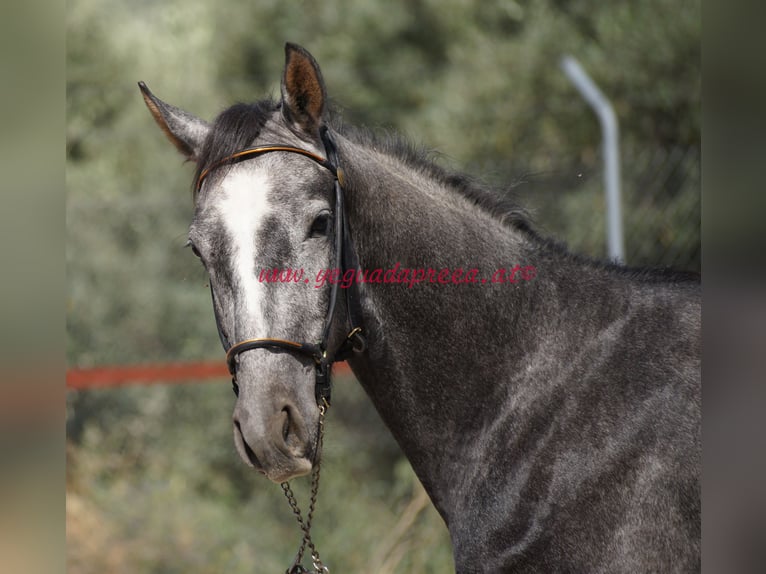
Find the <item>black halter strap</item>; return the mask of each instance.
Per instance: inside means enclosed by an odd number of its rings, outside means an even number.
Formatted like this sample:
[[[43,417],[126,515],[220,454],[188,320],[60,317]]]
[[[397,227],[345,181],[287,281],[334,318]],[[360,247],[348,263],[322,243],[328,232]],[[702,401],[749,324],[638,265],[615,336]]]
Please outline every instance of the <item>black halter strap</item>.
[[[334,362],[345,360],[352,352],[363,352],[366,348],[366,341],[362,333],[362,313],[358,285],[354,281],[346,290],[346,303],[349,331],[343,342],[333,352],[327,348],[334,319],[339,286],[336,281],[331,283],[331,289],[328,309],[320,341],[316,343],[298,342],[274,338],[257,338],[244,340],[231,345],[223,333],[216,313],[216,322],[222,344],[227,351],[226,360],[235,392],[238,396],[237,373],[237,357],[244,352],[257,349],[278,350],[309,357],[315,362],[315,395],[318,404],[330,404],[331,392],[330,370]],[[332,173],[334,177],[334,226],[335,268],[340,269],[342,274],[351,269],[357,270],[359,266],[357,256],[347,224],[343,191],[343,171],[338,165],[337,149],[327,126],[321,126],[320,135],[326,151],[327,159],[307,150],[286,145],[270,145],[247,148],[224,158],[202,171],[196,183],[196,190],[200,189],[204,179],[215,169],[223,165],[256,157],[271,152],[281,152],[296,153],[312,160]]]

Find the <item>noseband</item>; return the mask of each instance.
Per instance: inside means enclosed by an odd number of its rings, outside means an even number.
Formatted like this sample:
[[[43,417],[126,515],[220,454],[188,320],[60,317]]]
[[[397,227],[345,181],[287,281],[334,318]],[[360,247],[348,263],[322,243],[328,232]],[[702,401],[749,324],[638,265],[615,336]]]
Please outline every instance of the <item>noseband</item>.
[[[284,351],[311,358],[315,365],[315,396],[318,405],[329,405],[331,396],[330,370],[334,362],[345,360],[352,352],[363,352],[366,348],[366,341],[362,334],[362,318],[359,291],[355,282],[345,290],[349,332],[345,339],[331,352],[328,347],[338,296],[338,281],[331,283],[330,301],[321,337],[318,343],[298,342],[275,338],[256,338],[243,340],[230,346],[221,328],[217,313],[216,322],[221,341],[227,351],[226,362],[231,375],[234,392],[238,395],[237,373],[238,357],[244,352],[257,349],[265,349],[273,351]],[[276,152],[296,153],[310,159],[333,174],[335,204],[333,216],[334,222],[335,267],[344,275],[346,270],[358,268],[358,258],[348,229],[343,192],[343,171],[338,164],[337,150],[327,127],[323,125],[319,132],[328,158],[324,158],[307,150],[285,145],[270,145],[247,148],[230,155],[216,162],[200,173],[196,183],[196,191],[200,189],[205,178],[215,169],[223,165],[254,158],[267,153]]]

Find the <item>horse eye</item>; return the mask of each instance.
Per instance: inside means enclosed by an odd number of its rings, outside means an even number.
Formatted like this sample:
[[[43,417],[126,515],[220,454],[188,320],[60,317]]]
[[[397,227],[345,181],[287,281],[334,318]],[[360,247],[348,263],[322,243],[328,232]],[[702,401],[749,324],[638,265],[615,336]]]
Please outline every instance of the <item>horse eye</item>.
[[[311,237],[318,237],[327,235],[330,227],[330,221],[331,221],[329,213],[320,213],[313,222],[311,227],[310,234]]]

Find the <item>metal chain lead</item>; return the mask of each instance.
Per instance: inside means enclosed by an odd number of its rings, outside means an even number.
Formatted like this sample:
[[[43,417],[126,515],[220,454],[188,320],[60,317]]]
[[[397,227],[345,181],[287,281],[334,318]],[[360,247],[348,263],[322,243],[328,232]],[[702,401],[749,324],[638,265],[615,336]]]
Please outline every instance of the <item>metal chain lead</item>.
[[[301,544],[291,567],[287,570],[286,574],[297,574],[306,572],[301,563],[307,545],[311,552],[313,568],[316,574],[329,574],[329,569],[322,563],[310,533],[318,493],[321,465],[321,454],[324,432],[324,419],[326,411],[326,402],[319,406],[319,416],[317,442],[314,464],[312,470],[310,500],[309,507],[305,522],[295,496],[287,480],[280,484],[283,491],[303,533],[303,538]]]

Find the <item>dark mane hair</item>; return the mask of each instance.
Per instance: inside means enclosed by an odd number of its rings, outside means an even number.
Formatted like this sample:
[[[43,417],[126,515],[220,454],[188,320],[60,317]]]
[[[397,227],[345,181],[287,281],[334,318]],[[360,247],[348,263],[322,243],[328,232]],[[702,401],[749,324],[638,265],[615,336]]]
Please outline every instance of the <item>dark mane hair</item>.
[[[439,152],[415,144],[394,132],[344,125],[334,120],[332,128],[361,146],[372,147],[399,160],[411,168],[442,184],[443,187],[461,195],[499,221],[514,228],[531,232],[530,214],[514,200],[512,191],[513,185],[505,189],[491,188],[476,178],[464,173],[452,171],[439,164]]]
[[[196,183],[203,171],[224,158],[250,145],[257,137],[273,111],[277,110],[279,105],[276,101],[268,99],[253,103],[237,103],[220,113],[214,121],[211,129],[203,145],[197,164],[193,185],[196,201]],[[220,177],[225,170],[215,170],[210,177]]]
[[[494,188],[467,174],[451,171],[437,163],[438,152],[417,146],[399,135],[391,132],[345,125],[335,121],[332,127],[344,136],[361,145],[373,147],[403,162],[410,167],[441,183],[445,188],[462,195],[485,212],[502,223],[527,235],[541,248],[564,256],[571,261],[625,276],[636,281],[682,283],[699,281],[699,273],[680,271],[671,268],[629,267],[571,252],[565,244],[540,234],[534,228],[534,222],[529,212],[515,201],[513,184],[504,189]]]

